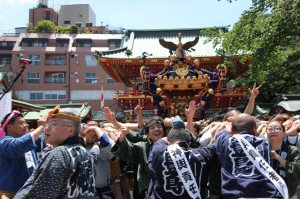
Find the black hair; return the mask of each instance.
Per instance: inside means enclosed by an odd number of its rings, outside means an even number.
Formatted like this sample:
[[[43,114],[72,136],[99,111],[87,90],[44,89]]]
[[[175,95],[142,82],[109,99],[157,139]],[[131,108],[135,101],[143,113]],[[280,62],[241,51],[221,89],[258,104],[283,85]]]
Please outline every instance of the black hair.
[[[9,124],[13,125],[11,124],[15,124],[14,123],[18,117],[24,117],[23,114],[19,113],[20,114],[15,114],[10,120],[4,128],[3,130],[6,132],[7,132],[7,125]],[[2,127],[3,125],[8,118],[12,113],[9,113],[6,115],[5,116],[1,122]]]
[[[167,138],[170,143],[174,143],[178,141],[180,142],[184,142],[189,143],[191,142],[191,137],[189,131],[186,130],[186,129],[180,128],[182,129],[171,129],[171,130],[168,135]]]
[[[229,117],[236,117],[238,115],[242,113],[238,110],[236,109],[232,109],[234,110],[230,110],[224,115],[224,119],[222,120],[226,121]]]
[[[148,134],[149,132],[149,127],[154,124],[157,124],[158,123],[162,125],[164,132],[164,137],[166,134],[166,130],[164,124],[164,122],[162,118],[158,116],[155,116],[153,117],[145,123],[145,134]]]

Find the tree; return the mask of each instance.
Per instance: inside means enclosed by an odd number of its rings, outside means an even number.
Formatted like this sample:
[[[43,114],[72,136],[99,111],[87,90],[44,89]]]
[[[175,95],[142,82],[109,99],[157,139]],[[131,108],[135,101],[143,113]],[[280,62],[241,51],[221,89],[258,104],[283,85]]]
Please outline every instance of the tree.
[[[36,31],[33,25],[33,23],[28,23],[27,26],[27,32],[30,33],[35,33]]]
[[[239,21],[234,25],[232,30],[222,35],[215,36],[215,43],[222,42],[222,48],[230,58],[240,54],[241,61],[250,60],[249,70],[243,75],[237,79],[238,85],[250,87],[253,82],[257,82],[263,85],[261,89],[260,100],[266,102],[270,102],[277,94],[285,94],[300,93],[300,42],[300,0],[253,0],[253,6],[248,10],[243,13]]]
[[[55,33],[56,25],[55,26],[54,22],[47,20],[43,20],[38,22],[38,26],[36,27],[36,31],[39,33]]]
[[[69,32],[71,34],[78,34],[79,30],[79,27],[76,25],[72,25],[71,27],[70,25]]]

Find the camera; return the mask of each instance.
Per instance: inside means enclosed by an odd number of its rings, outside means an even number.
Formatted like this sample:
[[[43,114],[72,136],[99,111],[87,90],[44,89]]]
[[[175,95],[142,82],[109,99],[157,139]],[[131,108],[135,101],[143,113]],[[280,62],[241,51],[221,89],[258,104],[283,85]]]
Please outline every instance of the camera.
[[[31,64],[32,60],[28,59],[20,58],[19,61],[19,63],[29,65]]]

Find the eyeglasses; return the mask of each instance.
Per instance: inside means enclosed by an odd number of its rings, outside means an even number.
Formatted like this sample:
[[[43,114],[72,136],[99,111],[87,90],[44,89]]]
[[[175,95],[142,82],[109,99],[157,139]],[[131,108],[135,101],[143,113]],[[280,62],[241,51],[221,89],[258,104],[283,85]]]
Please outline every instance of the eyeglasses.
[[[57,125],[69,127],[74,127],[74,126],[62,124],[53,123],[49,123],[48,126],[49,127],[51,128],[57,126]]]
[[[281,127],[275,127],[271,128],[273,127],[269,127],[268,126],[267,131],[271,131],[269,132],[273,131],[277,133],[278,133],[283,130],[282,129]]]

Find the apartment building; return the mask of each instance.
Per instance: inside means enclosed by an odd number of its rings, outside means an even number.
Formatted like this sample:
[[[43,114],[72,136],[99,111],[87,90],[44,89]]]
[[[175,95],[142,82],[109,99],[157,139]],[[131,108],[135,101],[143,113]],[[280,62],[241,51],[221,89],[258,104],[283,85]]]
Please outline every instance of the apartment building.
[[[18,36],[14,34],[9,34],[9,35],[1,37],[0,38],[0,58],[1,72],[5,72],[8,78],[11,79],[12,79],[13,72],[12,63],[11,65],[12,55],[12,51],[18,39]]]
[[[73,4],[71,5],[61,5],[59,13],[59,25],[61,26],[65,26],[76,25],[79,27],[92,27],[96,26],[96,16],[93,10],[89,4]]]
[[[40,4],[41,6],[42,7],[37,7],[29,10],[29,23],[32,23],[35,28],[37,26],[39,21],[46,20],[48,20],[54,22],[57,26],[58,22],[58,16],[57,12],[53,11],[55,10],[51,8],[49,8]]]
[[[104,89],[105,106],[111,106],[113,110],[117,108],[113,99],[116,90],[121,90],[125,89],[125,85],[114,82],[100,66],[94,55],[96,51],[105,51],[120,47],[122,34],[52,34],[22,33],[17,37],[8,37],[4,36],[0,37],[0,60],[2,64],[6,64],[5,70],[11,71],[15,76],[20,70],[19,58],[31,59],[31,65],[26,67],[25,71],[15,83],[13,89],[19,98],[23,101],[41,105],[45,104],[88,103],[94,112],[100,110],[100,98],[102,84]]]

